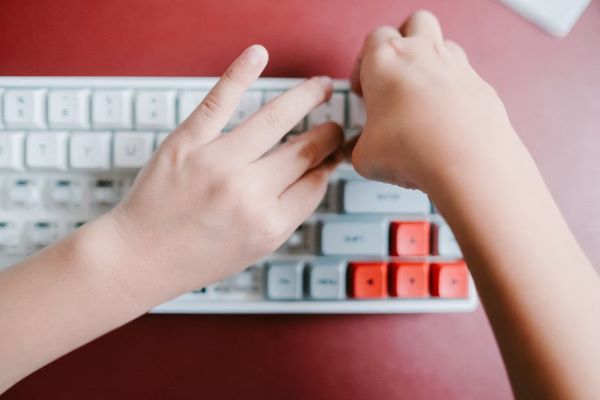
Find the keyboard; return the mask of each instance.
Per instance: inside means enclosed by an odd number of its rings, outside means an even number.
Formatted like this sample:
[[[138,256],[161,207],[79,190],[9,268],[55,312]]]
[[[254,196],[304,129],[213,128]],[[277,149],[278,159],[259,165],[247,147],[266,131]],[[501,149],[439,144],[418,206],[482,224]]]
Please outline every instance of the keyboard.
[[[327,193],[320,206],[279,249],[234,277],[183,295],[153,309],[158,313],[395,313],[466,312],[474,309],[478,303],[474,285],[452,232],[424,193],[363,179],[348,165],[342,165],[332,175]],[[136,174],[164,139],[198,104],[216,82],[216,78],[18,77],[0,77],[0,267],[9,265],[63,237],[115,205],[131,186]],[[312,126],[332,119],[342,125],[348,138],[360,132],[366,116],[360,98],[350,92],[347,81],[334,81],[334,92],[330,100],[312,111],[289,135],[295,135]],[[245,95],[226,129],[231,129],[283,91],[299,83],[299,79],[260,78]]]

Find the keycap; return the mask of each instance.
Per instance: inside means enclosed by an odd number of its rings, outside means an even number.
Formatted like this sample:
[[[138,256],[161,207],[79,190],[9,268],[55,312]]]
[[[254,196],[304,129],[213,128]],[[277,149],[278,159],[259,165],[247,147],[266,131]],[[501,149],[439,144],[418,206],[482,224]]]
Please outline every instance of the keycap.
[[[0,250],[13,249],[21,244],[21,229],[19,225],[12,221],[1,220],[0,223]]]
[[[92,96],[92,124],[95,129],[128,129],[132,127],[132,114],[133,92],[130,90],[96,90]]]
[[[33,208],[37,206],[41,203],[41,190],[40,183],[34,179],[16,179],[10,183],[7,189],[8,193],[8,202],[10,207],[23,208]]]
[[[387,226],[382,222],[342,221],[331,221],[323,223],[321,231],[321,250],[324,255],[377,255],[382,256],[388,253],[388,237]]]
[[[42,129],[46,127],[45,120],[46,116],[45,107],[45,100],[46,90],[42,89],[33,89],[29,90],[5,90],[3,103],[4,109],[3,111],[6,128],[11,129],[29,128],[34,129]]]
[[[272,262],[267,265],[267,296],[272,299],[285,300],[293,300],[302,298],[302,271],[304,266],[302,261],[282,261],[278,262]]]
[[[45,247],[51,244],[57,240],[59,235],[58,224],[55,222],[44,221],[40,221],[32,224],[29,228],[28,232],[29,240],[36,248],[40,248]]]
[[[141,168],[151,158],[154,148],[154,134],[151,132],[116,132],[113,139],[113,160],[115,168]]]
[[[89,101],[90,91],[86,89],[79,89],[75,90],[51,90],[48,95],[48,121],[51,128],[58,129],[68,128],[81,129],[88,128],[90,119],[89,110]]]
[[[184,91],[180,93],[179,98],[178,123],[183,122],[202,101],[209,92],[205,90],[195,90],[193,91]]]
[[[309,297],[316,299],[341,299],[345,298],[346,286],[346,263],[342,261],[319,261],[311,264],[309,271]]]
[[[366,112],[364,106],[363,98],[354,93],[349,93],[349,128],[354,129],[361,129],[365,126],[366,120]]]
[[[427,256],[430,252],[430,223],[426,221],[392,221],[390,229],[391,233],[390,244],[390,254],[393,256]]]
[[[24,148],[25,132],[11,131],[0,132],[0,170],[19,171],[23,170],[24,160]]]
[[[430,289],[433,296],[445,298],[464,298],[468,297],[468,271],[464,260],[452,263],[435,263],[431,265],[431,285]]]
[[[310,128],[329,121],[335,122],[342,126],[345,126],[345,117],[344,112],[345,104],[345,95],[342,93],[333,93],[330,99],[326,102],[322,104],[309,113],[308,118],[308,127]]]
[[[47,132],[39,133],[33,132],[28,134],[26,141],[26,163],[29,168],[51,169],[60,170],[67,170],[67,144],[68,136],[66,132]]]
[[[0,129],[4,128],[4,125],[3,120],[4,122],[3,113],[3,96],[4,90],[2,89],[0,89]]]
[[[388,277],[387,264],[384,262],[351,262],[348,267],[349,268],[350,290],[350,295],[355,298],[382,298],[387,297],[387,275]]]
[[[458,258],[462,257],[462,253],[454,235],[450,228],[446,223],[435,225],[434,245],[436,254],[447,257],[453,257]]]
[[[262,102],[262,97],[263,95],[261,91],[251,91],[244,93],[234,113],[228,123],[225,129],[229,130],[240,124],[251,115],[260,109]]]
[[[430,212],[430,203],[426,194],[417,190],[407,189],[394,185],[371,181],[363,180],[348,180],[343,182],[342,188],[343,192],[342,199],[344,213],[387,213],[410,214],[426,214]]]
[[[146,129],[171,129],[175,128],[175,92],[170,90],[143,90],[136,93],[135,100],[135,115],[136,127],[141,130]]]
[[[391,296],[406,298],[417,298],[429,296],[429,265],[426,263],[404,263],[394,262],[389,264],[390,274],[390,292]]]
[[[108,208],[113,206],[117,204],[121,197],[121,192],[122,188],[120,184],[113,179],[97,179],[94,184],[92,188],[92,202],[94,206],[101,208]]]
[[[266,91],[264,95],[264,104],[268,103],[279,96],[285,92],[283,91]],[[293,127],[291,131],[294,132],[300,132],[304,131],[305,127],[305,119],[307,118],[303,118]]]
[[[111,134],[108,132],[99,132],[87,133],[79,132],[71,135],[70,140],[69,152],[70,166],[79,169],[89,169],[108,170],[111,166]]]
[[[76,207],[80,206],[83,198],[83,193],[81,185],[78,180],[66,179],[58,179],[51,182],[49,190],[49,198],[53,205],[60,207]]]
[[[155,149],[157,149],[167,137],[170,134],[168,133],[162,132],[164,133],[158,133],[156,136],[156,140]]]

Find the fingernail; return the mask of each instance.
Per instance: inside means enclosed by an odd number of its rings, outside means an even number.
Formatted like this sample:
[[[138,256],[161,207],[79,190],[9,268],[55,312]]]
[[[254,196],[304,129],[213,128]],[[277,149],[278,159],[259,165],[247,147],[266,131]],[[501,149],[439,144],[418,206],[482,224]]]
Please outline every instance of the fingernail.
[[[265,57],[266,49],[262,46],[257,44],[250,47],[244,52],[243,56],[250,65],[255,66],[259,65]]]

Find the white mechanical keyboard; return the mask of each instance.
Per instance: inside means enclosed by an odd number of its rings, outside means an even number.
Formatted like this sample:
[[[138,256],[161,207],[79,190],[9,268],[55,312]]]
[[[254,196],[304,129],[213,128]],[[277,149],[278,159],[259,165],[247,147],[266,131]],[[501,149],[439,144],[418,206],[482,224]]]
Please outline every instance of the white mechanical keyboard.
[[[362,179],[347,165],[339,168],[332,177],[327,194],[319,208],[277,251],[232,278],[192,292],[157,307],[153,312],[172,313],[377,313],[464,312],[472,310],[478,305],[475,289],[452,232],[423,193]],[[114,206],[129,188],[136,174],[171,130],[188,115],[216,82],[216,78],[0,77],[0,267],[11,264],[59,239],[78,227]],[[334,81],[334,92],[330,100],[313,111],[290,135],[331,119],[343,125],[348,137],[360,131],[365,118],[360,98],[350,93],[346,81]],[[233,127],[283,91],[299,83],[298,79],[261,78],[244,97],[228,128]]]

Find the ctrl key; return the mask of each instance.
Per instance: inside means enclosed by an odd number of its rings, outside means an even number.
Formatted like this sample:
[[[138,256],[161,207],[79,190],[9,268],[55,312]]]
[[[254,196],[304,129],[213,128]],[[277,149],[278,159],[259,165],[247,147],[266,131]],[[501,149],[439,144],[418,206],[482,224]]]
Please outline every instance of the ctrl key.
[[[448,263],[437,263],[431,265],[431,295],[442,298],[465,298],[469,296],[468,287],[469,275],[466,265],[463,260],[458,262]]]
[[[270,299],[279,300],[296,300],[302,298],[302,273],[304,265],[301,261],[282,261],[278,262],[272,262],[267,265],[267,295]]]

